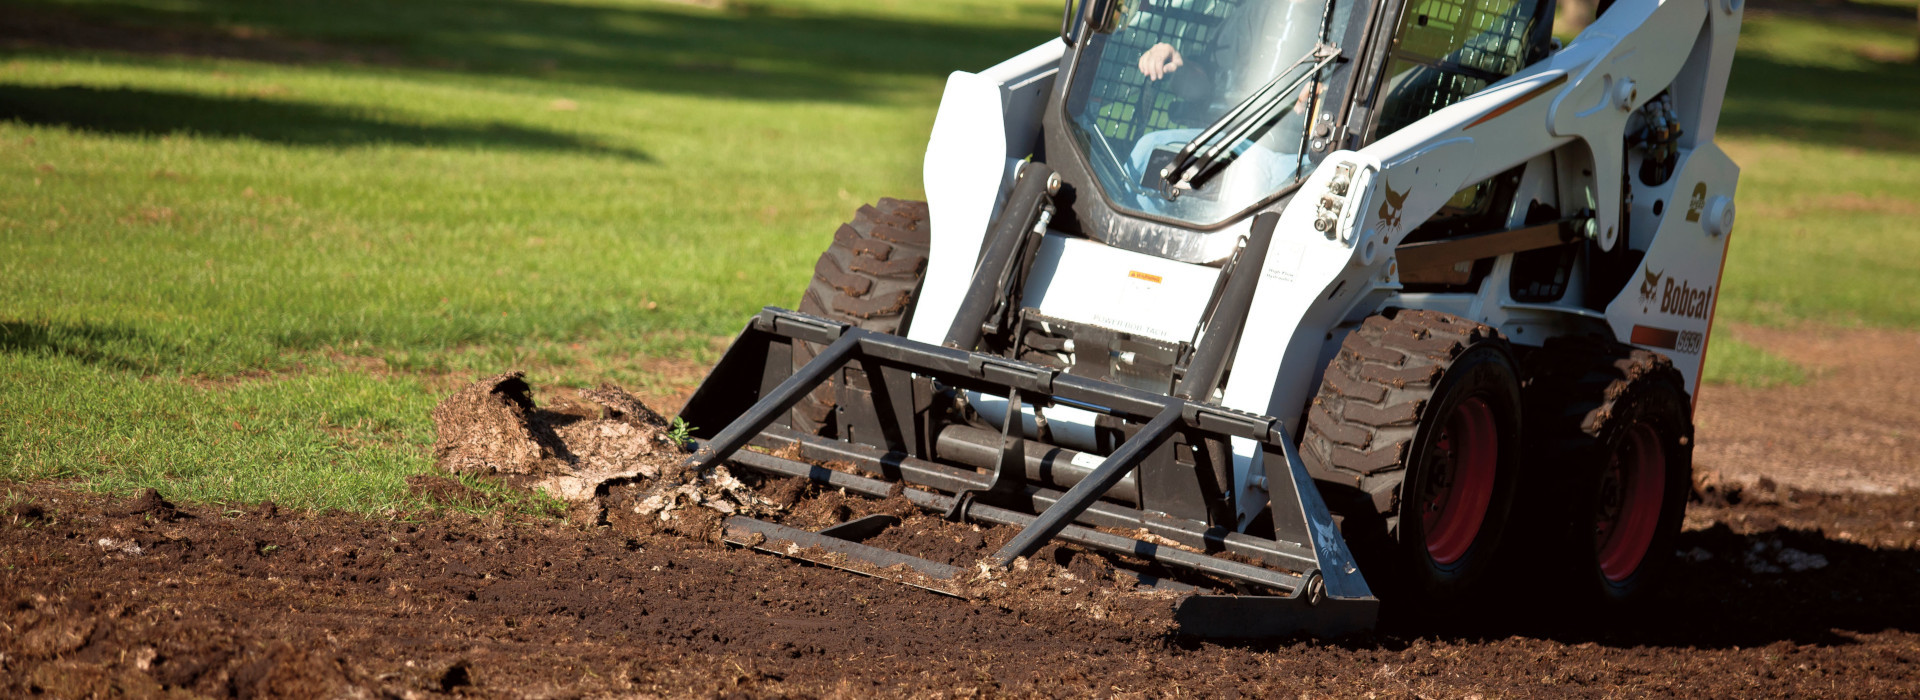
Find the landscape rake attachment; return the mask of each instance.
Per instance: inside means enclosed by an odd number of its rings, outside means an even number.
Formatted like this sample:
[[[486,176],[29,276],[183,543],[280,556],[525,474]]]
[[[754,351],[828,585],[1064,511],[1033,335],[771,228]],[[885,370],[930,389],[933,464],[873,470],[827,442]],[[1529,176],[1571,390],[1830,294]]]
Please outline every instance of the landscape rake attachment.
[[[1085,0],[1065,3],[1060,36],[981,72],[949,75],[922,169],[926,202],[882,198],[834,232],[793,312],[766,310],[753,321],[685,408],[684,420],[711,429],[694,464],[734,463],[873,496],[897,494],[950,518],[1019,530],[985,565],[1004,567],[1054,540],[1146,563],[1145,585],[1198,584],[1176,615],[1188,633],[1248,637],[1365,628],[1375,617],[1374,591],[1411,609],[1469,607],[1497,592],[1515,566],[1566,605],[1618,610],[1651,600],[1672,567],[1691,485],[1692,416],[1735,209],[1739,167],[1713,141],[1741,23],[1743,3],[1617,0],[1570,42],[1553,38],[1554,2]],[[888,525],[882,518],[806,532],[735,518],[729,537],[748,546],[869,566],[907,565],[924,587],[951,591],[952,566],[878,550],[859,541]],[[739,451],[752,443],[806,462]],[[1347,541],[1374,578],[1363,581]]]
[[[688,465],[701,470],[726,462],[774,476],[806,478],[832,488],[876,498],[900,494],[919,507],[962,521],[1018,528],[1018,534],[982,563],[1004,568],[1055,539],[1221,584],[1239,594],[1213,594],[1164,577],[1140,575],[1141,585],[1188,592],[1174,614],[1183,635],[1250,639],[1300,633],[1330,636],[1372,628],[1378,606],[1279,420],[1161,395],[998,356],[940,347],[770,306],[751,321],[680,414],[691,425],[724,427],[695,432],[700,441]],[[782,554],[824,553],[823,563],[841,565],[841,557],[879,570],[903,565],[918,575],[908,581],[939,592],[966,570],[860,543],[891,524],[891,516],[870,516],[813,532],[736,515],[725,523],[727,541]],[[947,419],[961,391],[1004,397],[1010,406],[1069,406],[1101,415],[1117,442],[1108,456],[1089,455],[1027,439],[1010,424],[1022,414],[1011,410],[999,433]],[[1234,531],[1206,517],[1226,496],[1208,459],[1220,460],[1228,440],[1256,442],[1273,465],[1287,465],[1267,477],[1272,537]],[[788,413],[803,397],[831,380],[842,427],[837,440],[788,428]],[[802,342],[824,346],[812,360],[794,370],[793,347]],[[751,444],[804,461],[740,449]],[[820,464],[849,465],[859,473],[830,469]]]

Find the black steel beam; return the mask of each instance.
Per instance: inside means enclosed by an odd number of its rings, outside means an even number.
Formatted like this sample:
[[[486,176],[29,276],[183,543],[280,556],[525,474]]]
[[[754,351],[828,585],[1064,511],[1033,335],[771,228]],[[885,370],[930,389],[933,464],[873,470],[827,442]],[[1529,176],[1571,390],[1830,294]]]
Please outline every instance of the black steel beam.
[[[1028,162],[1021,167],[1005,203],[989,228],[984,249],[943,343],[945,347],[973,351],[986,331],[1000,329],[993,323],[996,310],[1004,314],[1007,307],[1018,302],[1023,253],[1027,250],[1026,241],[1035,234],[1031,230],[1036,219],[1049,204],[1050,180],[1057,181],[1054,171],[1044,163]]]
[[[814,439],[796,431],[776,427],[768,429],[753,444],[776,450],[796,445],[802,458],[824,462],[844,462],[873,475],[898,474],[903,481],[951,493],[987,487],[987,480],[980,474],[866,446],[832,440]],[[1260,538],[1186,519],[1153,518],[1153,530],[1185,546],[1206,551],[1223,551],[1291,570],[1305,571],[1319,566],[1312,544]],[[1148,516],[1137,509],[1096,501],[1077,519],[1082,524],[1128,530],[1149,528]],[[1026,496],[1034,513],[1048,508],[1060,499],[1061,491],[1031,487]]]
[[[790,409],[803,397],[845,364],[859,344],[859,333],[845,333],[822,350],[813,360],[789,377],[710,440],[702,443],[700,448],[685,460],[686,466],[704,470],[725,460]]]
[[[1038,516],[992,557],[999,566],[1009,565],[1016,559],[1030,554],[1045,542],[1056,535],[1117,483],[1149,453],[1165,440],[1181,418],[1178,406],[1170,406],[1109,456],[1096,468]],[[1010,413],[1009,420],[1019,419]]]
[[[1290,595],[1298,591],[1304,582],[1303,577],[1279,571],[1107,533],[1070,524],[1059,531],[1056,538],[1113,554],[1136,557],[1170,566],[1271,589]],[[826,485],[873,497],[886,497],[893,491],[895,483],[832,470],[751,451],[736,453],[732,460],[736,464],[776,475],[808,478]],[[983,522],[1025,528],[1036,522],[1035,516],[984,504],[975,504],[969,508],[969,517]],[[944,512],[952,506],[955,498],[916,489],[905,489],[903,495],[916,505],[928,511]]]
[[[905,566],[935,579],[953,580],[962,570],[957,567],[851,541],[823,533],[818,533],[741,516],[734,516],[726,519],[722,539],[727,542],[774,554],[796,558],[869,575],[873,572],[845,566],[829,559],[803,556],[805,549],[814,549],[836,554],[883,569],[895,566]],[[769,545],[779,542],[790,542],[802,549],[796,550]],[[934,586],[911,584],[931,591],[954,594]]]
[[[1196,352],[1175,392],[1177,397],[1206,402],[1218,385],[1231,352],[1237,344],[1248,315],[1259,278],[1263,275],[1267,255],[1279,218],[1278,213],[1268,212],[1256,216],[1251,226],[1250,236],[1231,268],[1231,276],[1196,348]]]

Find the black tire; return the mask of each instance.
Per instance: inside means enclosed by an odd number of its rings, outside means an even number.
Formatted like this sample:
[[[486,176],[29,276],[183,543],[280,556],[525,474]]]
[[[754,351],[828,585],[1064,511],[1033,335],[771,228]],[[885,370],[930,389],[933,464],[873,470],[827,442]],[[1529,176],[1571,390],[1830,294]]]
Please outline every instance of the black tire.
[[[1470,594],[1494,565],[1509,518],[1522,445],[1518,375],[1509,342],[1493,328],[1448,314],[1416,310],[1390,310],[1367,319],[1343,341],[1310,408],[1300,450],[1306,467],[1343,519],[1342,529],[1370,583],[1386,598],[1454,602]]]
[[[816,264],[813,276],[798,305],[801,312],[853,324],[872,331],[904,335],[926,268],[930,244],[930,227],[926,203],[883,198],[877,204],[861,206],[851,222],[841,225]],[[832,436],[836,428],[833,419],[838,380],[837,376],[801,399],[791,414],[795,430]],[[795,343],[793,362],[795,369],[807,363],[823,348],[813,343]]]
[[[1692,410],[1681,375],[1665,355],[1609,342],[1567,341],[1550,344],[1526,393],[1533,415],[1539,416],[1532,460],[1569,467],[1557,486],[1561,491],[1536,500],[1536,512],[1562,514],[1539,516],[1541,530],[1554,538],[1545,544],[1544,559],[1556,563],[1565,597],[1606,610],[1629,607],[1651,596],[1670,569],[1692,481]],[[1634,538],[1636,521],[1649,530]]]

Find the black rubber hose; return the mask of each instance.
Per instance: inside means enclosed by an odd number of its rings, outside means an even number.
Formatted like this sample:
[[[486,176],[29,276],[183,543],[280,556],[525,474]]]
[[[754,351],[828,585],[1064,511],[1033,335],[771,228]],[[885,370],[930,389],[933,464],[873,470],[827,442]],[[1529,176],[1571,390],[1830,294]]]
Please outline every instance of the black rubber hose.
[[[1055,178],[1054,170],[1044,163],[1028,162],[1021,169],[1006,203],[988,230],[987,247],[975,270],[973,277],[944,342],[945,346],[972,352],[983,336],[983,327],[1005,292],[1019,255],[1036,218],[1049,203],[1049,181]]]

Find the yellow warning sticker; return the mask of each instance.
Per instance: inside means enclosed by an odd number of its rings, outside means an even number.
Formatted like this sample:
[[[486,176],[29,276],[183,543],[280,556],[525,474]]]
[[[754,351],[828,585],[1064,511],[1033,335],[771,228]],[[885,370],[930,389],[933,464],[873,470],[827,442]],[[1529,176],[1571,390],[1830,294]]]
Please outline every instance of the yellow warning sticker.
[[[1129,274],[1130,278],[1141,280],[1157,284],[1163,282],[1162,276],[1147,273],[1135,270],[1131,270]]]

